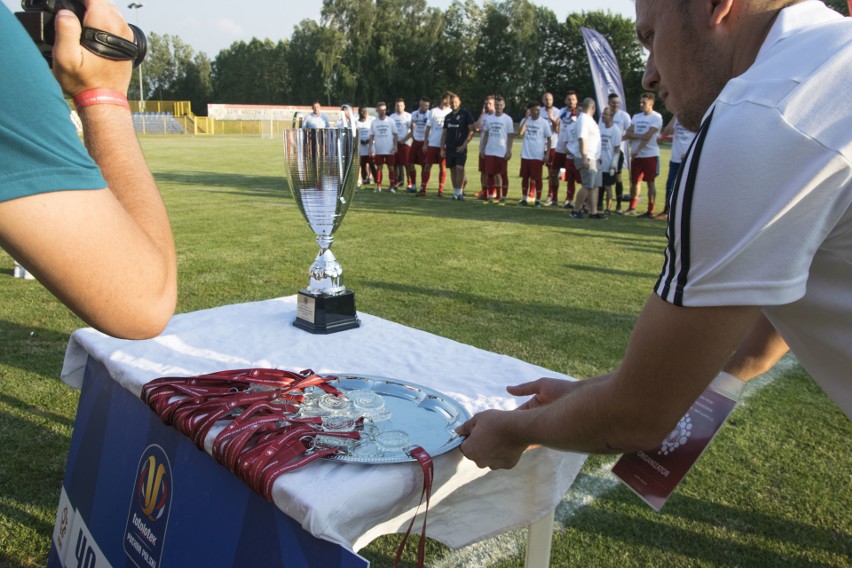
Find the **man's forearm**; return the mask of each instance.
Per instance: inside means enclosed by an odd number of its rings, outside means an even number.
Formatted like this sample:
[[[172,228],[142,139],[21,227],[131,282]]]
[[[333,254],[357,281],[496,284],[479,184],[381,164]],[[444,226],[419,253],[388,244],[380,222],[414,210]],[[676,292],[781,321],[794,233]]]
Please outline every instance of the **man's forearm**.
[[[147,236],[162,258],[163,276],[167,278],[175,275],[175,262],[174,243],[168,216],[157,186],[141,152],[129,114],[122,108],[110,105],[96,105],[84,109],[79,113],[83,126],[86,146],[90,154],[100,168],[110,190],[123,207]]]
[[[725,371],[743,380],[749,380],[764,373],[773,367],[777,361],[783,357],[789,349],[788,345],[765,316],[761,314],[754,324],[749,332],[737,348],[724,367]]]

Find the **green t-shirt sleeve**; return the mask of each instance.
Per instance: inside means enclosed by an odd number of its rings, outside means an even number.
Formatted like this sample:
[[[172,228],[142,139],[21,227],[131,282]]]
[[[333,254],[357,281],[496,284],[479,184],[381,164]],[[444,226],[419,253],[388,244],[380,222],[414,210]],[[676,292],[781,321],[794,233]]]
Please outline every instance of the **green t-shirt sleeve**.
[[[101,189],[107,186],[97,166],[86,151],[70,118],[70,110],[46,63],[27,34],[5,6],[0,5],[0,100],[0,202],[40,193],[67,190]]]

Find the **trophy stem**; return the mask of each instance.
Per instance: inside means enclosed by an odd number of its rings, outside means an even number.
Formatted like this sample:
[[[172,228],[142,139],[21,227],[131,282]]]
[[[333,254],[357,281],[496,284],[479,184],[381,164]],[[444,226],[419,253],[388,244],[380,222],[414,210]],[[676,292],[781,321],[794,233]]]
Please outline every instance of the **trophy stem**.
[[[329,234],[330,235],[317,235],[316,237],[317,243],[321,250],[320,255],[326,251],[330,248],[334,241],[334,236]]]

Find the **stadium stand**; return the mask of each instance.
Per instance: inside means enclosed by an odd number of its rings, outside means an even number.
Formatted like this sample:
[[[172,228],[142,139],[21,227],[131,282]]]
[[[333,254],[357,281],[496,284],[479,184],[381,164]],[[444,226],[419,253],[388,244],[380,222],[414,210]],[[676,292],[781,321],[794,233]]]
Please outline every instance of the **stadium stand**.
[[[134,127],[138,133],[153,134],[185,134],[185,129],[183,122],[176,119],[171,112],[134,112],[132,115]]]

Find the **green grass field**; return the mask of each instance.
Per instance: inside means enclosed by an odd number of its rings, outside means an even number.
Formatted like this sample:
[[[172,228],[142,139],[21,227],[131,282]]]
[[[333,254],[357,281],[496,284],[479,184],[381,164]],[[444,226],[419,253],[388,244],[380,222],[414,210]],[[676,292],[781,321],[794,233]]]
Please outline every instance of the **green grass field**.
[[[612,216],[608,221],[572,221],[562,208],[518,208],[517,157],[510,167],[510,205],[503,207],[435,198],[436,172],[427,198],[361,191],[338,233],[334,250],[346,271],[346,284],[355,290],[362,311],[581,378],[609,370],[620,362],[632,325],[660,270],[664,240],[664,222]],[[660,514],[652,511],[605,472],[613,457],[592,457],[558,510],[552,566],[852,566],[852,425],[793,361],[756,387]],[[179,312],[293,294],[307,283],[307,271],[317,247],[284,184],[281,141],[254,138],[148,137],[142,142],[171,214],[179,260]],[[35,282],[12,279],[12,258],[0,254],[0,566],[39,566],[45,563],[79,393],[57,381],[67,338],[81,323]],[[462,551],[451,551],[437,543],[429,543],[429,566],[523,566],[523,530]],[[381,538],[360,552],[376,566],[391,566],[398,536]],[[475,160],[471,160],[469,195],[479,189]]]

